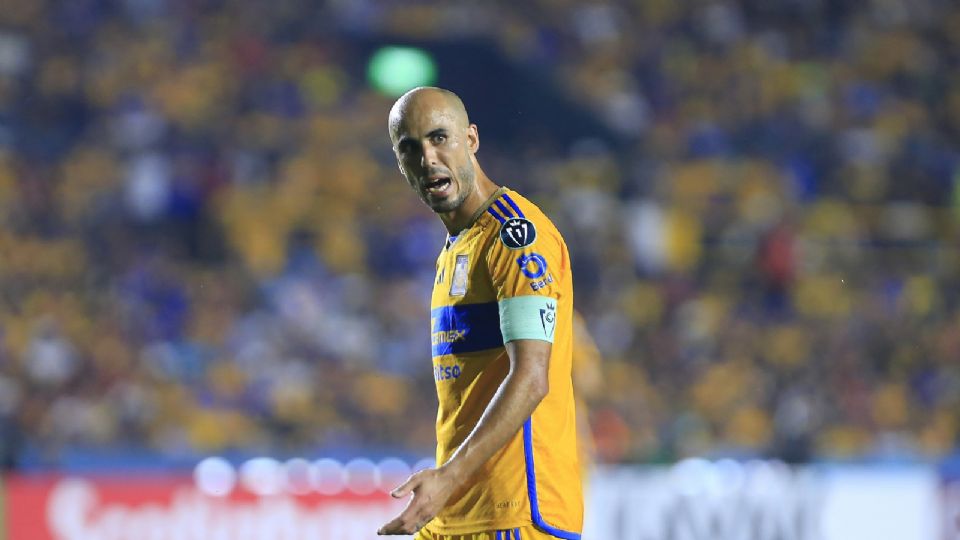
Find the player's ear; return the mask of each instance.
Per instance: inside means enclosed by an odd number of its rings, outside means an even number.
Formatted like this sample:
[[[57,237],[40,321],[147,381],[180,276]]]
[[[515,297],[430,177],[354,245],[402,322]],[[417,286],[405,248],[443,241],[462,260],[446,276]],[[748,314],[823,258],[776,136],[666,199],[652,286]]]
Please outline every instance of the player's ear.
[[[393,147],[394,154],[398,168],[402,175],[406,176],[400,155],[400,152],[395,144]]]
[[[479,149],[479,145],[480,145],[478,129],[475,124],[470,124],[467,129],[467,138],[469,146],[471,153],[476,153]]]
[[[404,168],[399,158],[398,157],[397,162],[398,168],[402,176],[408,185],[413,191],[417,192],[417,188],[413,183],[407,176]]]

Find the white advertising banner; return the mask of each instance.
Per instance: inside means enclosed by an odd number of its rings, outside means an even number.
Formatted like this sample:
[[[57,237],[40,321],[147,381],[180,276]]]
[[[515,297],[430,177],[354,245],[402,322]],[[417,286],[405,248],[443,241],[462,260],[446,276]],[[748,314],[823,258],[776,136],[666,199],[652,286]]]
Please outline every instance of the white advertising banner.
[[[687,460],[673,467],[655,468],[598,468],[590,479],[588,514],[583,539],[661,540],[935,540],[960,538],[950,535],[952,526],[943,516],[947,505],[946,491],[932,468],[865,468],[861,467],[793,468],[774,462],[750,462]]]

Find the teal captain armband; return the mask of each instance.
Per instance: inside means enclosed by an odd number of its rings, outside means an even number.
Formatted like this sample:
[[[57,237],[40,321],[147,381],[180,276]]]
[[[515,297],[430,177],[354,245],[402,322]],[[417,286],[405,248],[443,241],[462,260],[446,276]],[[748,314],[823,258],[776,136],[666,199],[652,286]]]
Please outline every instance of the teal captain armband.
[[[503,299],[499,303],[499,313],[501,333],[504,343],[519,339],[535,339],[553,343],[557,312],[557,300],[551,297],[534,295],[530,295]]]

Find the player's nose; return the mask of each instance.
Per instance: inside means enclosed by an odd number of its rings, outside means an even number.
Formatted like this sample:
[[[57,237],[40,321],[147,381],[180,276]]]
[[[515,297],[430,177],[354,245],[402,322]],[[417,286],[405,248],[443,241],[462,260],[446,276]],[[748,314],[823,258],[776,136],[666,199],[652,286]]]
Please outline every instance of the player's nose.
[[[425,168],[429,168],[436,165],[438,163],[437,154],[436,150],[427,145],[424,149],[421,156],[421,165]]]

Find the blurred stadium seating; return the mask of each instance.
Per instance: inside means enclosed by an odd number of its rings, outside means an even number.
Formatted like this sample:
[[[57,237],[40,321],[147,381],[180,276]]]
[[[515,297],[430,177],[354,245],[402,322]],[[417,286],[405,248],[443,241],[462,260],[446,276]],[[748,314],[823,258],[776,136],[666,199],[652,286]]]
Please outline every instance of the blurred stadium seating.
[[[692,457],[954,466],[960,435],[960,5],[949,0],[523,1],[485,3],[461,1],[32,0],[0,9],[0,461],[9,472],[181,467],[207,456],[400,456],[413,460],[432,453],[435,400],[429,363],[426,306],[442,229],[399,177],[385,131],[392,98],[370,88],[365,69],[372,50],[393,43],[419,45],[438,62],[438,83],[462,94],[482,137],[481,162],[495,180],[525,192],[554,218],[572,248],[579,308],[600,351],[603,391],[589,395],[589,421],[600,463],[669,463]]]

